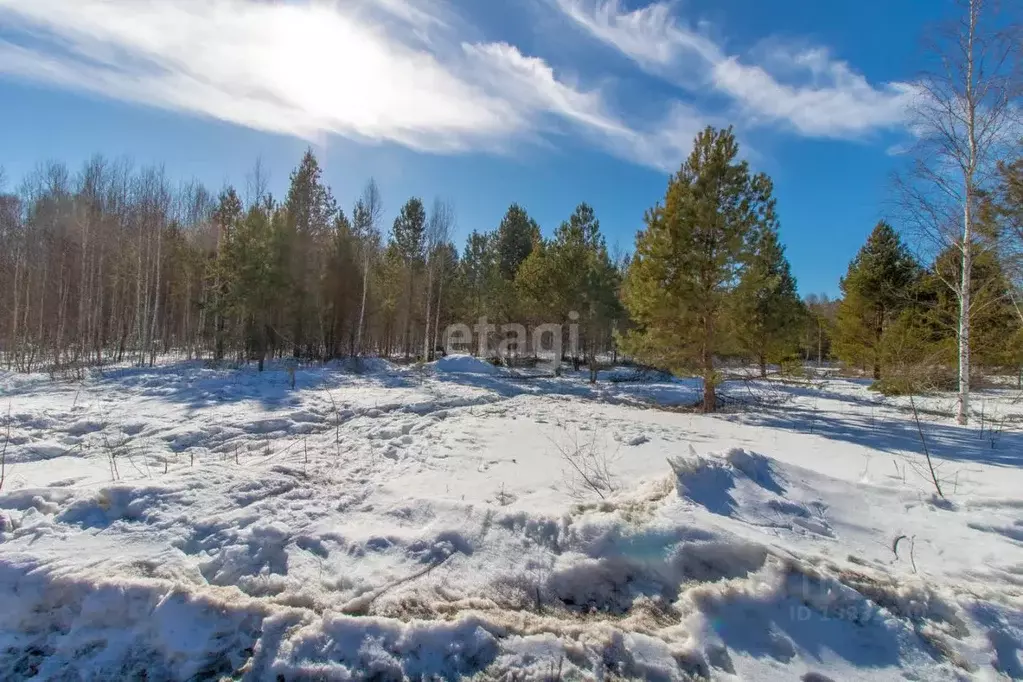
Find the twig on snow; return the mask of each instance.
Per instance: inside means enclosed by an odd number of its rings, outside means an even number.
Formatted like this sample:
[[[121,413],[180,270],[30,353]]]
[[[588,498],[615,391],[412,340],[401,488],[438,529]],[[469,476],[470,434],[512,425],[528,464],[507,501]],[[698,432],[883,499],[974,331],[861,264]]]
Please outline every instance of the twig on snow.
[[[908,536],[903,534],[896,537],[893,542],[892,549],[897,561],[899,559],[898,550],[899,545],[902,540],[908,540],[910,544],[910,560],[914,574],[918,572],[915,560],[915,536]]]
[[[918,432],[919,438],[923,447],[927,463],[930,473],[930,477],[933,484],[939,497],[945,498],[931,458],[921,424],[913,395],[910,393],[910,401],[914,417]]]

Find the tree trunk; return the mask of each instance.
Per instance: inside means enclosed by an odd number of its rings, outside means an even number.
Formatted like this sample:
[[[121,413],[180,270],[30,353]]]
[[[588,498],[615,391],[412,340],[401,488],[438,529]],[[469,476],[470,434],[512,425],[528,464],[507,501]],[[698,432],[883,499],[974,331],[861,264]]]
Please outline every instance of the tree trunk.
[[[215,331],[214,361],[218,363],[223,360],[225,350],[224,344],[225,321],[223,311],[223,285],[221,281],[222,266],[221,259],[221,251],[223,247],[222,227],[221,233],[218,237],[214,263],[216,268],[213,294],[215,301],[214,325]]]
[[[438,283],[437,304],[435,313],[434,334],[433,345],[436,350],[440,345],[440,340],[439,327],[443,286],[443,270],[438,275]]]
[[[703,402],[702,409],[704,413],[711,413],[715,411],[716,407],[716,388],[714,382],[715,376],[713,362],[713,353],[711,349],[710,339],[713,337],[712,326],[712,322],[706,320],[705,325],[705,337],[702,352],[703,376]]]
[[[103,271],[104,259],[101,253],[98,264],[98,269],[96,278],[97,284],[97,294],[94,298],[95,304],[94,306],[95,310],[91,324],[94,336],[95,349],[97,356],[97,364],[102,365],[103,359],[103,349],[105,342],[105,323],[103,309],[104,296],[103,295]]]
[[[588,345],[589,350],[587,354],[587,360],[589,372],[589,383],[594,385],[597,381],[598,369],[598,364],[596,358],[596,334],[589,334]]]
[[[156,271],[152,316],[147,337],[147,342],[149,354],[149,364],[152,368],[155,362],[155,357],[156,351],[155,340],[160,304],[161,270],[162,228],[158,225],[157,230]]]
[[[819,318],[818,323],[818,347],[817,364],[818,370],[822,365],[822,322]]]
[[[703,378],[703,402],[702,409],[704,413],[711,413],[715,411],[716,407],[716,388],[714,382],[714,375],[713,362],[709,355],[705,354]]]
[[[48,255],[44,255],[42,275],[40,282],[39,309],[38,332],[35,345],[30,350],[28,369],[30,370],[37,350],[36,345],[40,349],[44,347],[45,332],[44,321],[45,323],[46,301],[46,284],[49,274],[49,260]]]
[[[15,256],[15,263],[13,293],[14,297],[13,304],[12,327],[11,338],[11,353],[8,357],[8,368],[18,365],[18,353],[19,345],[18,341],[19,331],[19,277],[21,269],[21,254],[20,249]]]
[[[62,258],[61,266],[58,279],[59,304],[58,313],[58,320],[56,338],[54,346],[54,363],[55,367],[60,367],[61,363],[61,354],[67,317],[66,313],[67,301],[70,289],[70,286],[65,277],[64,259]]]
[[[425,332],[423,342],[423,362],[429,362],[430,358],[430,348],[431,336],[430,332],[432,295],[433,273],[433,267],[432,263],[427,263],[428,274],[428,278],[426,294]]]
[[[87,304],[86,295],[88,244],[89,231],[88,226],[89,220],[81,221],[82,229],[82,242],[80,250],[81,263],[79,276],[78,305],[76,322],[79,347],[80,354],[84,356],[87,352],[88,343],[87,339],[86,310]]]
[[[356,356],[361,355],[362,349],[362,337],[365,314],[367,295],[369,267],[370,266],[368,252],[364,259],[364,266],[362,284],[361,302],[357,328],[354,353]]]
[[[135,344],[141,344],[142,334],[142,285],[143,269],[142,256],[143,252],[142,247],[142,233],[140,228],[139,234],[136,275],[136,286],[135,307],[133,325],[135,328]]]
[[[966,204],[964,238],[962,261],[959,323],[958,332],[958,387],[959,391],[956,420],[959,425],[966,425],[969,420],[970,376],[970,314],[971,298],[970,285],[972,266],[972,237],[970,199],[968,198]]]
[[[967,52],[965,91],[966,109],[966,133],[969,141],[968,162],[964,169],[964,203],[963,207],[964,223],[963,227],[961,277],[959,291],[958,358],[958,387],[959,391],[956,420],[959,425],[966,425],[969,420],[970,376],[970,332],[972,253],[972,201],[974,197],[974,176],[978,162],[978,147],[976,129],[976,119],[978,103],[974,89],[975,82],[974,45],[979,7],[971,0]]]
[[[410,360],[411,344],[411,330],[412,304],[414,297],[414,270],[410,268],[409,279],[408,296],[405,320],[404,337],[403,341],[404,345],[405,358],[406,362]]]

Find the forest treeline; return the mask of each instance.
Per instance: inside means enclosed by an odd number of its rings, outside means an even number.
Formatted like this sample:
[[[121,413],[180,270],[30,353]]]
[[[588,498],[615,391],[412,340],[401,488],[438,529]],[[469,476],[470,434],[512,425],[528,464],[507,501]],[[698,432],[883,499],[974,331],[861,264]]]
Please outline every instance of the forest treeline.
[[[319,360],[367,354],[428,359],[444,344],[443,331],[451,323],[520,323],[528,329],[548,323],[576,324],[579,331],[578,361],[596,368],[595,357],[621,352],[654,366],[704,375],[711,402],[721,360],[733,358],[758,365],[839,359],[882,380],[928,369],[933,377],[955,366],[957,305],[945,282],[954,280],[958,263],[953,251],[940,251],[931,263],[920,264],[892,226],[879,223],[841,281],[842,299],[813,296],[801,301],[782,246],[771,179],[749,171],[731,130],[707,129],[696,138],[692,154],[670,180],[664,200],[647,212],[632,254],[612,254],[593,209],[583,203],[547,237],[523,207],[514,203],[492,230],[470,232],[460,247],[454,242],[455,208],[440,200],[406,199],[389,225],[383,225],[383,198],[372,179],[348,211],[337,204],[312,151],[307,152],[291,175],[287,193],[279,200],[269,194],[257,168],[243,193],[229,186],[214,194],[195,181],[175,187],[162,171],[94,158],[74,173],[58,162],[43,165],[0,199],[0,341],[6,366],[24,371],[129,361],[145,364],[170,351],[213,360],[253,361],[285,356]],[[1013,284],[995,233],[1020,224],[1023,162],[1003,167],[1002,191],[985,205],[972,272],[975,370],[1017,366],[1021,361],[1021,319]],[[504,346],[527,354],[531,347],[502,344],[500,332],[482,341],[484,353]],[[479,353],[479,338],[465,348]]]
[[[286,195],[279,200],[267,193],[258,168],[243,194],[230,185],[215,195],[196,181],[175,187],[159,168],[133,170],[129,164],[94,157],[75,173],[59,162],[42,165],[14,191],[0,195],[0,335],[5,365],[25,371],[127,361],[153,364],[157,355],[174,352],[198,358],[262,361],[264,357],[333,358],[371,353],[410,358],[429,357],[444,344],[443,331],[450,323],[522,323],[527,329],[548,322],[579,328],[578,359],[617,352],[616,334],[630,327],[621,292],[631,259],[610,252],[594,209],[583,203],[547,237],[523,207],[513,203],[493,230],[470,232],[460,248],[451,240],[456,218],[452,205],[407,198],[390,225],[383,225],[383,198],[372,179],[349,211],[337,205],[312,151],[308,151],[292,174]],[[778,239],[769,184],[759,190],[771,213],[757,224],[759,243],[741,236],[751,266],[742,280],[749,297],[761,295],[767,316],[773,304],[793,321],[801,309]],[[743,345],[762,363],[796,338],[792,327],[779,321],[776,332],[768,323],[760,347],[751,328]],[[481,347],[498,350],[501,340],[496,333]],[[478,338],[466,347],[479,353]]]
[[[244,194],[229,186],[215,195],[197,182],[174,186],[160,169],[133,170],[127,163],[94,158],[75,174],[59,162],[46,164],[24,179],[17,191],[0,195],[0,348],[5,366],[26,371],[128,361],[151,365],[158,355],[173,352],[214,360],[256,361],[283,356],[317,360],[366,354],[419,358],[431,356],[443,342],[442,331],[453,322],[474,323],[484,316],[492,323],[569,321],[569,314],[578,312],[589,352],[611,349],[613,329],[625,320],[618,297],[623,261],[613,262],[593,210],[583,203],[545,240],[537,223],[519,205],[512,205],[494,230],[471,232],[460,249],[452,239],[454,208],[440,199],[428,204],[416,196],[403,201],[392,224],[383,225],[383,198],[372,179],[349,211],[337,205],[311,150],[291,175],[289,189],[280,201],[268,193],[257,169]],[[498,347],[497,337],[484,347]]]

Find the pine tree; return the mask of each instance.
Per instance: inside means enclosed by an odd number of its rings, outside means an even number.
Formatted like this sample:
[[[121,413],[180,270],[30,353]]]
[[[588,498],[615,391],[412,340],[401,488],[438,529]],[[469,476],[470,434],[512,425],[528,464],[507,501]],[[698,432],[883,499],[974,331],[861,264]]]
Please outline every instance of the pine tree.
[[[536,221],[529,217],[525,210],[517,204],[512,204],[508,209],[498,228],[496,236],[496,245],[501,276],[508,281],[513,281],[521,265],[529,255],[540,238],[540,229]]]
[[[518,311],[524,322],[535,330],[538,325],[561,320],[559,311],[560,305],[553,294],[556,290],[555,271],[551,264],[550,251],[550,244],[539,235],[528,257],[519,266],[514,284],[515,294],[518,305]],[[536,342],[534,342],[534,351],[538,350]]]
[[[459,269],[459,261],[457,249],[452,242],[448,241],[437,247],[432,257],[436,265],[437,277],[437,290],[432,343],[435,349],[440,348],[444,339],[441,330],[445,325],[453,322],[457,307],[456,303],[459,292],[456,285]]]
[[[406,360],[411,356],[411,326],[413,307],[415,279],[424,257],[425,233],[427,220],[424,205],[419,198],[413,197],[407,201],[394,221],[392,232],[392,238],[397,252],[405,266],[408,285],[403,341]]]
[[[315,355],[314,347],[324,348],[323,330],[317,313],[323,308],[319,278],[324,269],[324,258],[329,248],[328,243],[331,238],[331,227],[338,208],[329,189],[321,181],[322,170],[310,148],[305,154],[298,168],[292,173],[289,190],[283,206],[287,220],[287,251],[289,256],[291,337],[295,357],[299,357],[304,351],[307,356]],[[315,337],[314,332],[321,332]]]
[[[850,364],[871,368],[875,380],[882,378],[882,338],[886,329],[914,299],[914,285],[920,274],[920,267],[894,229],[886,221],[880,221],[850,264],[846,275],[840,282],[843,299],[839,306],[835,334],[835,351],[838,358]]]
[[[474,323],[492,312],[497,283],[500,279],[499,267],[494,246],[495,236],[491,233],[483,233],[474,230],[467,238],[463,253],[459,263],[459,288],[462,293],[460,308],[460,318]],[[473,344],[473,350],[480,347],[489,348],[488,339],[481,339],[478,344]]]
[[[274,227],[275,215],[272,204],[269,200],[252,206],[225,244],[225,268],[227,272],[228,298],[234,317],[240,321],[246,355],[257,359],[260,372],[262,371],[273,333],[273,315],[279,304],[287,274],[283,263],[278,257],[282,219],[277,218],[278,228]]]
[[[580,341],[584,347],[570,349],[577,364],[585,357],[591,372],[591,380],[595,380],[596,355],[604,339],[604,333],[618,316],[621,309],[617,296],[619,285],[617,274],[610,259],[600,227],[592,207],[584,203],[578,206],[568,220],[560,225],[547,248],[542,262],[548,271],[541,279],[548,287],[546,295],[551,298],[556,319],[562,323],[573,322],[576,315],[583,335]]]
[[[731,128],[719,131],[709,127],[695,138],[693,152],[669,182],[664,202],[646,212],[646,227],[637,234],[635,253],[623,285],[623,300],[636,326],[623,337],[623,348],[641,361],[676,372],[694,369],[704,378],[703,410],[710,412],[716,408],[715,388],[718,378],[714,365],[715,355],[730,342],[728,312],[746,257],[750,238],[767,217],[771,202],[769,181],[764,175],[751,176],[747,162],[738,160],[738,146]]]
[[[361,283],[359,247],[352,225],[343,211],[339,210],[335,216],[323,281],[324,291],[322,297],[326,304],[326,309],[322,311],[322,325],[327,335],[325,344],[328,357],[339,357],[346,346],[349,355],[355,355],[356,332]]]
[[[805,310],[796,290],[796,284],[778,237],[773,201],[766,207],[763,223],[753,236],[750,253],[745,264],[738,288],[735,320],[740,347],[758,363],[761,377],[766,377],[767,361],[779,362],[796,351]]]
[[[374,264],[378,259],[381,248],[378,226],[383,209],[381,196],[375,181],[371,179],[365,187],[361,197],[357,200],[352,213],[352,228],[360,255],[361,277],[361,291],[358,320],[356,326],[354,355],[361,355],[363,348],[362,340],[365,326],[370,277]]]
[[[435,346],[436,330],[430,328],[435,322],[434,318],[439,317],[441,301],[439,295],[435,296],[434,291],[435,282],[439,284],[443,275],[439,268],[445,264],[441,250],[447,243],[449,235],[455,221],[454,210],[450,203],[442,201],[438,198],[434,202],[426,228],[425,250],[426,258],[425,325],[423,337],[423,359],[428,362],[432,357]],[[434,298],[438,301],[434,307]]]
[[[212,218],[216,231],[216,251],[210,264],[208,277],[211,281],[210,292],[210,307],[214,317],[215,341],[214,360],[218,362],[224,358],[225,331],[227,302],[226,289],[229,285],[225,278],[229,275],[225,271],[225,244],[229,242],[242,219],[243,211],[241,202],[234,188],[229,186],[219,195],[217,208],[214,210]]]

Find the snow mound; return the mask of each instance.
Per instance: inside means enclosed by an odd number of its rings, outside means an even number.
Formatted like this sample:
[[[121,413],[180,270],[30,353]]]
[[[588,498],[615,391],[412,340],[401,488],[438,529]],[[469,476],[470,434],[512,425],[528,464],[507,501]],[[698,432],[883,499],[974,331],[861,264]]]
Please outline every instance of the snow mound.
[[[782,468],[772,459],[743,449],[733,448],[720,454],[703,457],[690,450],[690,457],[669,459],[669,464],[674,472],[676,491],[680,497],[704,508],[711,513],[737,520],[756,527],[765,527],[777,531],[788,531],[801,535],[810,534],[826,538],[833,537],[826,504],[818,500],[806,498],[807,491],[800,486],[791,486],[781,472]]]
[[[357,374],[392,374],[397,371],[397,367],[385,358],[370,356],[368,357],[352,357],[346,358],[338,362],[340,369]]]
[[[775,468],[769,458],[737,448],[730,449],[718,455],[698,456],[690,446],[690,458],[677,457],[668,461],[676,477],[675,483],[678,494],[682,497],[698,503],[716,513],[730,515],[736,501],[731,493],[740,481],[746,481],[780,496],[784,491],[775,473]]]
[[[444,357],[439,359],[433,363],[435,371],[457,374],[480,374],[493,375],[498,373],[498,368],[490,363],[469,355],[457,354]]]

